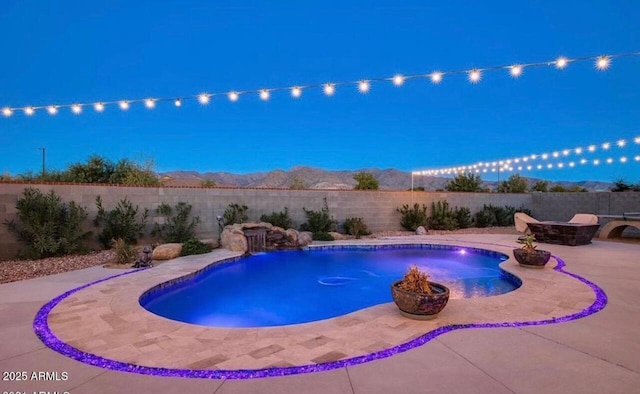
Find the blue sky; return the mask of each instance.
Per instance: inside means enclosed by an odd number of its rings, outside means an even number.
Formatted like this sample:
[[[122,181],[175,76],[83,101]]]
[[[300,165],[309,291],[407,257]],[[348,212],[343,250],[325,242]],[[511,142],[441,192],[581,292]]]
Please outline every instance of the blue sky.
[[[113,159],[156,160],[156,171],[187,170],[245,173],[305,165],[330,169],[395,168],[405,171],[454,166],[542,153],[640,136],[639,116],[640,90],[640,56],[615,58],[607,72],[596,71],[593,61],[575,62],[562,71],[550,66],[525,68],[521,78],[512,78],[506,70],[484,72],[481,82],[471,85],[464,74],[448,75],[436,86],[425,77],[409,80],[399,88],[388,81],[373,82],[367,95],[359,93],[356,85],[339,85],[331,98],[324,95],[321,88],[305,89],[297,100],[287,90],[272,92],[269,101],[261,101],[257,94],[242,94],[237,102],[229,102],[225,92],[391,77],[397,73],[410,75],[556,60],[560,55],[572,58],[640,51],[640,1],[568,1],[548,3],[537,1],[460,1],[436,2],[416,1],[230,2],[208,1],[5,1],[0,8],[0,108],[191,96],[204,92],[218,93],[206,107],[189,98],[179,109],[171,101],[160,102],[151,110],[136,102],[125,112],[112,103],[100,114],[87,105],[79,116],[64,107],[53,117],[41,108],[32,117],[16,110],[11,117],[0,116],[0,171],[14,174],[41,170],[41,147],[46,147],[48,169],[62,169],[95,153]],[[525,172],[521,175],[557,180],[640,181],[640,163],[632,158],[640,153],[640,143],[588,156],[589,159],[628,156],[628,163]],[[498,176],[488,173],[482,177],[492,181]]]

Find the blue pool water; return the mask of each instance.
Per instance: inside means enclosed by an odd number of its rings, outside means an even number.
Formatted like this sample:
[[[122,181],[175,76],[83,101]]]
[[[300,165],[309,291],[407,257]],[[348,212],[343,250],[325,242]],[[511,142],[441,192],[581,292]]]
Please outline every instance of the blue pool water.
[[[402,278],[409,266],[415,264],[430,275],[430,280],[442,283],[451,289],[451,298],[482,297],[506,293],[520,286],[518,279],[499,270],[498,264],[507,259],[507,255],[476,249],[430,245],[396,248],[370,249],[344,249],[272,252],[258,254],[232,262],[211,266],[190,279],[152,289],[139,298],[141,305],[153,313],[174,320],[201,325],[220,327],[260,327],[296,324],[331,318],[372,306],[392,301],[390,290],[391,283]]]

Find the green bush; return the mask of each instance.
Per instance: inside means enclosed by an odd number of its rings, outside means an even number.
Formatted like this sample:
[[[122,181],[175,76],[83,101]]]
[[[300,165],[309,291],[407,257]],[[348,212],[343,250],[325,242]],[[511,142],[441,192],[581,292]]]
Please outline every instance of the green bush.
[[[362,171],[355,174],[353,178],[357,183],[354,188],[356,190],[379,190],[379,182],[373,173]]]
[[[326,198],[323,198],[323,208],[319,211],[308,210],[303,208],[308,222],[301,224],[301,230],[305,231],[309,231],[313,233],[320,233],[324,232],[326,233],[334,230],[337,223],[330,215]]]
[[[156,210],[158,214],[164,217],[164,223],[160,225],[156,223],[151,233],[152,236],[158,236],[166,243],[181,243],[195,237],[195,229],[199,223],[199,217],[190,218],[192,205],[184,202],[178,202],[175,207],[175,215],[173,215],[173,209],[169,205],[162,203]]]
[[[456,175],[453,179],[449,180],[445,186],[445,191],[456,192],[480,192],[484,191],[481,186],[482,182],[481,176],[479,174],[467,173],[463,173]]]
[[[37,189],[27,188],[23,191],[23,196],[16,202],[17,215],[19,224],[13,220],[4,222],[8,229],[16,235],[18,239],[27,244],[19,253],[19,257],[29,259],[36,259],[40,258],[65,255],[85,251],[82,241],[87,239],[91,234],[82,230],[81,225],[87,216],[86,210],[72,201],[67,204],[52,190],[46,195]]]
[[[450,208],[448,202],[445,200],[442,201],[432,202],[431,207],[431,214],[428,219],[428,226],[430,229],[443,230],[454,230],[458,228],[458,224],[455,216],[455,212]]]
[[[320,231],[322,232],[315,232],[312,234],[312,238],[313,240],[322,241],[334,241],[334,239],[332,235],[327,232]]]
[[[459,228],[464,229],[462,228],[467,228],[471,227],[472,223],[471,212],[468,207],[459,207],[461,208],[456,207],[454,210],[454,216],[457,222]]]
[[[182,246],[181,256],[185,256],[201,254],[208,253],[212,251],[211,245],[201,242],[194,238],[192,238],[185,241]]]
[[[288,229],[292,227],[292,221],[289,215],[287,206],[286,208],[285,206],[284,211],[277,212],[273,212],[269,215],[263,214],[260,218],[261,222],[266,222],[278,227],[285,229]]]
[[[397,208],[396,211],[402,215],[400,225],[407,230],[414,231],[419,227],[428,225],[427,206],[423,204],[421,207],[418,203],[415,203],[411,209],[408,204],[404,204],[401,208]]]
[[[358,217],[349,218],[345,219],[343,226],[347,234],[355,236],[356,239],[358,239],[363,235],[367,235],[371,234],[367,227],[362,218]]]
[[[249,208],[245,205],[240,205],[235,203],[231,203],[223,213],[223,224],[226,225],[245,223],[248,219],[246,212]]]
[[[515,207],[509,206],[500,207],[489,204],[484,206],[482,210],[476,213],[475,218],[475,225],[478,227],[507,226],[514,225],[514,214],[517,212],[523,212],[529,215],[532,214],[530,210],[523,207],[523,206],[517,209]]]
[[[144,230],[148,214],[148,209],[145,209],[139,217],[138,213],[139,209],[138,206],[133,207],[132,203],[126,198],[120,200],[115,208],[111,211],[106,211],[102,205],[102,201],[100,195],[96,199],[96,205],[98,209],[98,213],[94,221],[95,227],[103,226],[103,230],[98,237],[99,240],[105,248],[109,248],[114,240],[119,238],[123,240],[128,244],[136,244],[138,239],[144,235]]]

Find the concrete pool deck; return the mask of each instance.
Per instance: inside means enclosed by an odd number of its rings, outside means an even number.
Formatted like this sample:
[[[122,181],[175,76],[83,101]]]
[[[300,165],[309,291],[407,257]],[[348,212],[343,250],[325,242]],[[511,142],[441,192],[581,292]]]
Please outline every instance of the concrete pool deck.
[[[543,392],[639,392],[640,386],[640,245],[595,241],[590,245],[575,247],[539,244],[566,262],[565,270],[586,278],[601,287],[608,295],[608,304],[602,311],[578,320],[541,326],[457,330],[440,335],[423,345],[390,357],[324,372],[247,380],[218,380],[157,377],[113,371],[81,363],[61,355],[42,344],[33,331],[33,317],[44,304],[68,290],[119,273],[99,267],[41,278],[0,285],[0,311],[2,318],[0,349],[0,371],[48,371],[68,374],[68,379],[59,381],[0,381],[2,390],[92,392],[193,392],[200,393],[255,392],[489,392],[506,393]],[[211,255],[174,260],[149,270],[106,281],[73,294],[52,311],[49,321],[52,331],[62,339],[79,348],[111,359],[169,368],[218,369],[257,368],[327,362],[373,352],[408,341],[438,326],[464,322],[499,322],[537,320],[574,313],[594,303],[595,295],[586,285],[548,268],[542,271],[521,268],[511,259],[502,266],[523,279],[523,287],[512,293],[478,300],[452,300],[436,321],[416,322],[401,318],[393,304],[384,304],[328,321],[270,329],[210,329],[173,322],[152,315],[137,305],[138,295],[153,285],[190,272],[212,261]],[[476,247],[506,252],[516,246],[514,235],[471,235],[455,234],[446,236],[402,237],[388,242],[424,242]]]

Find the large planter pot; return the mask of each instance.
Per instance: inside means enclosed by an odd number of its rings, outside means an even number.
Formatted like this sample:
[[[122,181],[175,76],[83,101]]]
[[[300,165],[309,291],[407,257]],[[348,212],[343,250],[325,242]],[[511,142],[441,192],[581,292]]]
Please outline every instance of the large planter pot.
[[[532,252],[521,249],[514,249],[513,252],[515,258],[522,267],[531,268],[543,268],[549,260],[552,254],[548,251],[542,250],[536,250]]]
[[[449,298],[449,289],[443,285],[438,283],[430,282],[432,294],[426,295],[410,292],[399,288],[399,284],[403,281],[400,280],[395,282],[391,285],[392,298],[400,310],[401,314],[412,319],[423,320],[427,320],[435,318],[440,311],[446,306]]]

